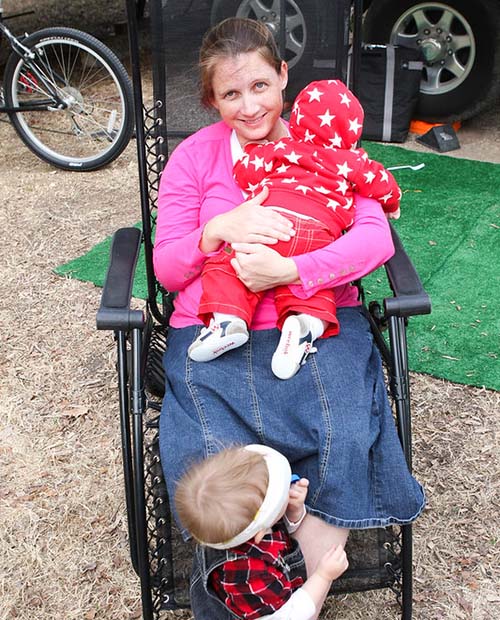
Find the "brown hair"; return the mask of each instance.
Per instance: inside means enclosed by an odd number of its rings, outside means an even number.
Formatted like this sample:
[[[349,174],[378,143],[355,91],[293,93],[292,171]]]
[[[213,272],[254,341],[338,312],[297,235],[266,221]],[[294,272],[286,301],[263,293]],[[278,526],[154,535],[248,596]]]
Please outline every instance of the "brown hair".
[[[230,539],[240,533],[252,522],[264,499],[269,481],[267,465],[262,454],[246,450],[241,447],[231,447],[196,464],[187,471],[178,483],[175,495],[175,503],[177,512],[182,525],[198,540],[209,544],[223,542]]]
[[[232,58],[242,54],[258,51],[267,63],[276,70],[279,75],[281,70],[282,62],[277,45],[271,32],[264,24],[253,19],[246,18],[230,17],[213,26],[206,34],[203,39],[199,57],[201,102],[206,107],[210,107],[214,95],[212,84],[215,67],[220,58]]]

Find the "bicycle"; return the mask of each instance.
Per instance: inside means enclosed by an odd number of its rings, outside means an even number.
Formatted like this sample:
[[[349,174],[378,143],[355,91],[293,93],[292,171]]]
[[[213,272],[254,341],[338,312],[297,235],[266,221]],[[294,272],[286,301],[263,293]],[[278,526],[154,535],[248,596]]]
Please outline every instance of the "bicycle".
[[[131,82],[125,69],[116,55],[95,37],[76,29],[63,27],[49,27],[18,38],[5,25],[4,20],[26,14],[19,14],[3,17],[3,0],[0,0],[0,39],[6,39],[11,49],[5,65],[2,90],[0,94],[0,112],[6,113],[19,137],[32,152],[46,162],[64,170],[87,171],[99,169],[116,159],[126,147],[133,133],[133,98]]]

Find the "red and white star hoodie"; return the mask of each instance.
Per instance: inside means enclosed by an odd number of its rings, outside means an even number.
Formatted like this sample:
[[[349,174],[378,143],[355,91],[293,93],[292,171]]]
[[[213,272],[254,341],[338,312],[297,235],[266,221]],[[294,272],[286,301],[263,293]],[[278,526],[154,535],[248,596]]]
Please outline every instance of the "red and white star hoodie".
[[[290,136],[274,142],[246,145],[244,154],[234,167],[234,176],[240,187],[251,196],[259,192],[264,185],[268,185],[270,192],[265,204],[278,206],[317,219],[331,228],[347,229],[352,223],[354,205],[353,194],[357,193],[379,201],[388,217],[399,218],[400,189],[391,173],[378,162],[369,159],[365,150],[354,148],[361,135],[364,115],[361,104],[351,91],[339,80],[313,81],[299,93],[293,105],[289,125]]]

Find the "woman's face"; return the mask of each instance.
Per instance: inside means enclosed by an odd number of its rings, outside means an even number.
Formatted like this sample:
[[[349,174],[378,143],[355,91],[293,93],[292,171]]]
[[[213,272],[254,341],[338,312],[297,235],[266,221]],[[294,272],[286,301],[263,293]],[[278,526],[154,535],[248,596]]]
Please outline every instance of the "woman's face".
[[[220,59],[215,68],[212,84],[214,95],[212,104],[218,111],[222,119],[230,128],[234,129],[241,145],[251,142],[266,140],[276,140],[287,134],[279,118],[283,108],[282,92],[287,83],[287,65],[283,61],[280,74],[256,51],[229,58]]]

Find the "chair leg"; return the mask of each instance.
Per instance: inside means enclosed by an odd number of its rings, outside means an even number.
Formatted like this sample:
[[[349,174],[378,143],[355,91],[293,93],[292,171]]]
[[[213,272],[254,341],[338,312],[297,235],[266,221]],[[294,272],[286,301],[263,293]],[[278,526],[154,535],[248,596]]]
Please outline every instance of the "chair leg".
[[[398,432],[406,460],[410,471],[412,467],[411,440],[411,418],[408,363],[405,318],[390,316],[389,321],[389,335],[391,346],[392,357],[391,388],[394,399],[396,409]]]
[[[402,620],[411,620],[412,616],[412,579],[413,575],[412,558],[412,525],[406,525],[402,527],[402,602]]]
[[[389,320],[390,329],[389,333],[392,355],[392,367],[391,388],[393,393],[396,409],[398,432],[409,470],[412,469],[411,415],[410,401],[409,374],[407,351],[406,326],[404,318],[391,316]],[[401,598],[402,620],[412,620],[412,530],[411,525],[402,526],[401,553],[401,563],[402,579]]]
[[[144,471],[143,436],[143,421],[145,402],[143,384],[141,371],[142,367],[141,361],[142,343],[142,331],[135,328],[132,332],[132,368],[130,386],[131,407],[133,418],[133,442],[135,482],[134,486],[135,494],[135,518],[137,530],[137,551],[143,616],[143,620],[153,620],[153,609],[150,580],[146,511],[145,498]]]
[[[137,544],[137,536],[135,516],[135,507],[134,484],[131,442],[128,373],[126,333],[118,330],[115,334],[117,345],[118,379],[122,457],[127,518],[130,552],[132,565],[136,573],[138,573]]]

